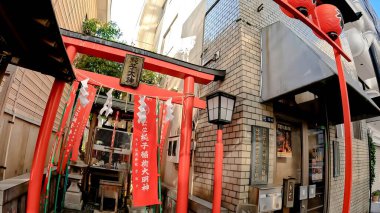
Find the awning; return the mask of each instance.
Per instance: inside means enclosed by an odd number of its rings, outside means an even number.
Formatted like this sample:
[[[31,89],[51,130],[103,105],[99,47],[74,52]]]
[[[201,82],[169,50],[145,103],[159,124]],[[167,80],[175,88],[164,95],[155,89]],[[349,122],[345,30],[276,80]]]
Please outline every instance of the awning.
[[[334,61],[320,50],[308,44],[296,35],[293,31],[288,28],[280,21],[263,29],[262,34],[262,74],[261,95],[263,102],[276,101],[286,96],[293,95],[308,91],[322,96],[325,101],[329,120],[334,123],[341,123],[343,122],[339,83]],[[347,72],[345,74],[348,87],[351,115],[353,121],[374,117],[380,115],[380,110],[377,106],[366,94],[361,88],[359,83],[352,78]]]
[[[42,0],[36,1],[22,0],[20,1],[6,0],[0,2],[0,54],[7,53],[12,57],[10,63],[55,77],[65,81],[71,81],[75,79],[73,70],[65,49],[55,16],[51,0]]]

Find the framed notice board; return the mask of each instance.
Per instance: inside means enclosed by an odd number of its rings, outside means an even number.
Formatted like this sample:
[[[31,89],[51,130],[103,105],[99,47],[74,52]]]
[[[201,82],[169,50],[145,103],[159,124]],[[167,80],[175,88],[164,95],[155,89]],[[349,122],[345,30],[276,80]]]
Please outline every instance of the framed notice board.
[[[268,181],[269,156],[269,129],[264,127],[252,126],[252,135],[251,143],[252,141],[251,154],[251,175],[250,181],[251,185],[256,184],[266,184]]]

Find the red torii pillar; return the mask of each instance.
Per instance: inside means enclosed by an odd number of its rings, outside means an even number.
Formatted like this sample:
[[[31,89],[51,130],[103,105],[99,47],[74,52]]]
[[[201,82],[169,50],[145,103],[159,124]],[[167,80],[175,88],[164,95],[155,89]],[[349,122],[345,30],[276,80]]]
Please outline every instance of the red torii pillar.
[[[65,83],[63,80],[55,79],[47,102],[41,124],[39,131],[38,137],[36,143],[32,165],[29,184],[28,189],[26,212],[31,213],[38,213],[40,209],[40,200],[42,183],[43,179],[44,165],[47,153],[47,151],[52,132],[53,127],[56,115],[60,102],[65,85]],[[67,46],[67,51],[69,58],[71,62],[73,61],[77,52],[75,47],[71,46]]]
[[[192,128],[192,116],[194,101],[194,77],[188,76],[184,80],[184,87],[183,92],[185,96],[182,111],[181,135],[180,142],[179,163],[178,178],[177,197],[176,212],[181,213],[188,213],[188,205],[189,183],[190,161],[191,146]]]

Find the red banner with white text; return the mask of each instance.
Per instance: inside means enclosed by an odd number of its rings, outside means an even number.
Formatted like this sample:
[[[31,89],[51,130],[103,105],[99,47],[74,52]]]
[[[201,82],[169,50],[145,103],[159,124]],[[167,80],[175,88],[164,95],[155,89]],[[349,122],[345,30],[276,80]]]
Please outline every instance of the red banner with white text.
[[[89,101],[89,102],[85,107],[84,117],[82,119],[80,125],[79,123],[79,128],[77,133],[74,139],[73,151],[72,154],[71,161],[76,161],[78,157],[79,152],[79,148],[84,131],[89,118],[94,101],[96,93],[96,89],[94,86],[90,85],[88,85],[88,90],[89,96],[88,94],[87,98]]]
[[[157,158],[157,143],[156,120],[156,99],[150,98],[143,96],[135,96],[134,101],[134,114],[133,137],[133,149],[132,172],[133,194],[133,206],[146,206],[159,204],[158,195],[158,181]]]
[[[79,82],[75,81],[74,81],[71,87],[71,91],[70,92],[69,97],[66,103],[65,108],[64,114],[63,114],[60,126],[56,134],[56,140],[54,143],[52,151],[49,158],[47,171],[48,171],[44,181],[43,192],[42,194],[45,194],[48,181],[50,176],[50,172],[53,165],[52,164],[52,158],[57,154],[59,154],[59,159],[55,162],[58,162],[58,167],[56,168],[59,168],[59,162],[61,155],[61,150],[59,150],[60,145],[63,140],[62,139],[63,132],[67,121],[72,109],[76,94],[78,88]],[[57,149],[58,146],[58,153],[56,153]]]
[[[65,108],[65,112],[62,118],[61,125],[57,133],[57,138],[58,142],[57,146],[59,151],[59,156],[58,161],[57,168],[60,168],[61,159],[63,154],[65,154],[58,148],[60,147],[63,140],[62,136],[64,132],[65,126],[66,128],[66,123],[69,117],[69,116],[73,110],[71,109],[73,108],[77,90],[80,82],[74,81],[70,92],[69,98],[66,104]]]
[[[160,161],[162,161],[162,156],[165,145],[170,124],[170,120],[168,120],[166,119],[167,113],[166,109],[165,104],[162,104],[161,107],[162,109],[160,115],[161,124],[160,141]]]
[[[78,138],[80,139],[82,136],[84,128],[82,130],[83,123],[86,123],[87,121],[93,104],[96,91],[95,87],[91,85],[88,85],[88,92],[89,94],[87,98],[88,98],[89,102],[86,106],[82,106],[78,97],[77,101],[76,106],[74,111],[73,112],[71,123],[69,130],[69,134],[67,138],[65,149],[63,155],[63,159],[62,164],[61,171],[62,173],[66,172],[64,170],[70,154],[70,152]]]
[[[63,133],[65,127],[72,108],[74,104],[75,99],[77,90],[80,82],[74,81],[70,92],[70,95],[65,107],[65,112],[62,118],[61,125],[57,133],[57,136],[60,137]]]

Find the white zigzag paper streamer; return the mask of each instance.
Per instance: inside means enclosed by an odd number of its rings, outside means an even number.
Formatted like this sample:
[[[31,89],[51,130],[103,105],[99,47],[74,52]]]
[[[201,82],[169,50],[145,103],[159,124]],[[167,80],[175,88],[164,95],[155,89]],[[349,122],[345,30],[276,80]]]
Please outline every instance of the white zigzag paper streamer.
[[[89,78],[86,79],[81,81],[81,87],[80,92],[78,97],[81,105],[84,106],[85,106],[89,103],[89,99],[88,101],[87,97],[89,95],[88,90],[88,84]]]
[[[147,96],[139,96],[139,101],[137,102],[141,105],[138,107],[139,111],[137,114],[138,118],[138,123],[145,123],[146,121],[146,108],[147,106],[145,102],[145,97]]]
[[[165,110],[166,110],[165,122],[173,120],[174,116],[173,114],[174,110],[174,105],[172,103],[172,98],[169,98],[165,103],[165,108],[166,106]]]
[[[111,89],[106,93],[107,97],[107,98],[104,104],[102,109],[99,111],[99,115],[102,115],[104,112],[106,117],[107,117],[111,114],[113,113],[112,106],[112,95],[113,89]]]

